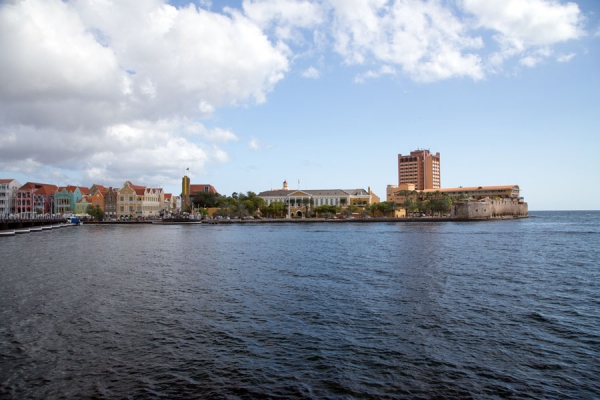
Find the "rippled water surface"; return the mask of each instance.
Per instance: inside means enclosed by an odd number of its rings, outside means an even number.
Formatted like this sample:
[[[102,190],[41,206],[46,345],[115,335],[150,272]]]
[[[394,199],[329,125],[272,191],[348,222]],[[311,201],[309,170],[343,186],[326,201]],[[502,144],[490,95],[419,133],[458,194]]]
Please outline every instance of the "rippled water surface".
[[[215,399],[304,398],[600,398],[600,212],[532,212],[532,219],[469,223],[353,223],[156,226],[85,226],[0,238],[0,398],[211,398]]]

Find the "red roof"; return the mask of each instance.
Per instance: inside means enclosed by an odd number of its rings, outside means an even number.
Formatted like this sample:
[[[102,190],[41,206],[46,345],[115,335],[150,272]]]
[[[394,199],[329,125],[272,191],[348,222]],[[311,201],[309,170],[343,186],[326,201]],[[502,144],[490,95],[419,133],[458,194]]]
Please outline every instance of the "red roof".
[[[19,190],[34,190],[36,194],[53,194],[57,191],[57,186],[49,184],[37,183],[33,182],[29,182],[19,188]]]
[[[190,194],[194,194],[196,192],[203,192],[205,191],[205,187],[208,187],[208,192],[213,193],[217,193],[216,189],[211,185],[209,184],[192,184],[194,185],[190,185]]]

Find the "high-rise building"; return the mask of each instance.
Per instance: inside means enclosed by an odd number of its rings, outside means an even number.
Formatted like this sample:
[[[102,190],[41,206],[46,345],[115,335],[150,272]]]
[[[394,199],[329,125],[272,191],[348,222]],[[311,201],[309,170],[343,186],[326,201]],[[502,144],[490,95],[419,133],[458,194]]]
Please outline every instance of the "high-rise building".
[[[434,155],[428,150],[417,150],[411,151],[410,155],[398,155],[398,182],[399,186],[403,184],[415,184],[415,190],[438,189],[441,187],[440,156],[439,152]]]

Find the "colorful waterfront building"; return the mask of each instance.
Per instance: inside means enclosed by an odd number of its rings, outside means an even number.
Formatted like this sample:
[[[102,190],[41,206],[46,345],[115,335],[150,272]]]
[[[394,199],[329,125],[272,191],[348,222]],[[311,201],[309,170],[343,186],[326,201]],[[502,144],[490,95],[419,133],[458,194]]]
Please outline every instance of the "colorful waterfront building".
[[[57,190],[57,185],[29,182],[22,186],[16,191],[15,208],[15,214],[19,214],[21,218],[33,218],[38,215],[43,214],[54,214],[54,195]]]
[[[90,191],[89,189],[85,187],[68,185],[69,186],[59,187],[54,195],[54,209],[56,214],[67,214],[75,212],[75,205],[84,195],[88,195]]]
[[[0,218],[7,218],[11,214],[15,214],[15,208],[16,192],[22,186],[19,182],[13,179],[0,179]]]
[[[74,211],[76,215],[80,215],[87,214],[87,210],[90,205],[92,205],[92,196],[90,195],[85,195],[75,203],[75,207]]]
[[[164,209],[164,192],[162,188],[150,188],[143,186],[133,184],[129,181],[126,181],[122,188],[118,192],[117,204],[118,210],[117,209],[118,216],[137,217],[158,217]]]

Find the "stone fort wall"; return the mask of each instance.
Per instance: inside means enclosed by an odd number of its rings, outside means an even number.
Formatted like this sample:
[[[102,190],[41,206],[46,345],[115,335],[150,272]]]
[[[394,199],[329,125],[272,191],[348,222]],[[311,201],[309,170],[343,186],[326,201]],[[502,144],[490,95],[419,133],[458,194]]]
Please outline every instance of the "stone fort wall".
[[[482,219],[508,217],[528,217],[528,207],[527,203],[521,202],[515,199],[500,199],[498,200],[470,201],[460,201],[453,204],[451,211],[451,218],[464,219]]]

